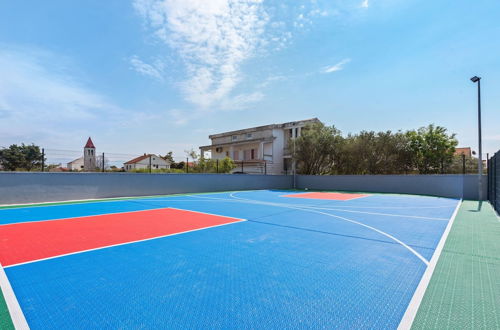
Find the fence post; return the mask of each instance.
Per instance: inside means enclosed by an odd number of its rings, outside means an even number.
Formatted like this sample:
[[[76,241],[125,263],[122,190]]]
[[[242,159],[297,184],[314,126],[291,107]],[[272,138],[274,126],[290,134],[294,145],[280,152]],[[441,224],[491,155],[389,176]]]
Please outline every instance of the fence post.
[[[186,173],[189,173],[189,168],[188,170],[189,164],[189,158],[186,158]]]
[[[267,175],[267,161],[264,161],[264,174]]]
[[[105,157],[104,159],[105,155],[103,151],[102,156],[102,172],[105,172]]]
[[[152,157],[150,153],[149,158],[149,172],[151,175],[152,171]]]
[[[219,171],[219,159],[217,159],[216,162],[216,172],[218,175]]]
[[[244,173],[244,162],[242,159],[241,163],[242,173]]]
[[[466,161],[465,154],[462,154],[462,163],[463,171],[462,171],[465,176],[466,173]]]
[[[45,158],[44,148],[42,148],[42,159],[41,168],[41,172],[44,172]]]

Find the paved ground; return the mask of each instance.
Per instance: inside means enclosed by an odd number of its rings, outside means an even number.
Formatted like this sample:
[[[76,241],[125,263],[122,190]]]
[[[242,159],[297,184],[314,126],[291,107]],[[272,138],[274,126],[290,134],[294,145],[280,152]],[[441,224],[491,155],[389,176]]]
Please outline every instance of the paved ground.
[[[477,201],[464,201],[449,235],[413,325],[412,329],[500,329],[500,221],[489,203],[483,202],[479,211]]]

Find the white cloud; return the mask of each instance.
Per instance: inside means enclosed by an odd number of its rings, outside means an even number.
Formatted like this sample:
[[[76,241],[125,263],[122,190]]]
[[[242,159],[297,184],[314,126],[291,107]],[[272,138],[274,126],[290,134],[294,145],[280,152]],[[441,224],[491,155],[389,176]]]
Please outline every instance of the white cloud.
[[[325,67],[322,71],[324,73],[330,73],[334,72],[341,71],[345,65],[351,61],[351,59],[347,58],[331,66],[329,66]]]
[[[106,97],[79,83],[67,72],[70,65],[66,65],[66,59],[58,57],[54,54],[32,49],[13,49],[3,45],[0,55],[0,118],[0,140],[19,141],[44,139],[55,136],[61,136],[63,131],[70,136],[75,133],[75,129],[86,128],[93,129],[92,123],[104,120],[123,111],[119,107],[108,101]]]
[[[201,108],[189,111],[178,109],[172,109],[167,112],[169,121],[178,126],[184,125],[191,121],[208,115],[213,114],[217,111],[223,111],[240,110],[248,108],[252,104],[261,100],[264,96],[264,94],[260,92],[253,92],[255,93],[239,94],[230,98],[225,98],[218,103],[217,108],[209,109],[205,109]]]
[[[369,6],[369,0],[363,0],[363,1],[360,6],[360,7],[364,8],[368,8]]]
[[[171,0],[134,0],[134,6],[137,11],[145,20],[148,26],[159,39],[177,52],[185,65],[188,77],[180,85],[186,100],[201,108],[209,108],[220,103],[229,102],[230,94],[241,79],[240,68],[243,62],[256,54],[256,48],[265,41],[263,36],[265,27],[268,22],[268,17],[260,0],[185,0],[181,1]]]
[[[130,59],[131,68],[143,75],[152,77],[158,80],[163,81],[164,66],[163,62],[158,60],[151,64],[146,63],[141,60],[136,56],[132,56]]]

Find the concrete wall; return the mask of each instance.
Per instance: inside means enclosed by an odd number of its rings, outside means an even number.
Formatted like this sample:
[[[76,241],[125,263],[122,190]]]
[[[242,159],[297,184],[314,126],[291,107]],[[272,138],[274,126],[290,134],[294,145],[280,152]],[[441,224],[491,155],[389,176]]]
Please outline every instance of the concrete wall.
[[[293,187],[293,176],[209,174],[149,174],[127,173],[47,173],[25,172],[0,172],[0,204],[13,204],[115,197],[140,196],[181,193],[207,192],[260,189],[289,189]],[[477,175],[356,175],[334,176],[309,176],[299,175],[296,179],[296,187],[300,189],[336,190],[420,194],[469,199],[477,199]],[[483,179],[483,198],[486,198],[486,175]]]
[[[318,176],[298,175],[295,186],[299,189],[337,190],[354,191],[375,192],[398,193],[430,195],[448,197],[470,199],[478,199],[478,175],[350,175],[328,176]],[[483,175],[483,199],[486,199],[486,193],[487,177]]]
[[[241,175],[219,174],[149,174],[127,173],[46,173],[24,172],[0,172],[0,204],[11,204],[100,198],[134,196],[141,196],[165,194],[222,191],[256,189],[289,189],[292,185],[292,176]]]

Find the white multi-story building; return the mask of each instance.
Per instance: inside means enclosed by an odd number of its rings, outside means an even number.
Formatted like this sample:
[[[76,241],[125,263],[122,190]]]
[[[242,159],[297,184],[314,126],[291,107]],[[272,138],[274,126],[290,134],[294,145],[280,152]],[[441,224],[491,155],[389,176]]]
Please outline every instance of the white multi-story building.
[[[152,169],[170,169],[170,162],[156,155],[152,154],[145,154],[142,156],[140,156],[129,161],[124,163],[124,168],[126,171],[130,171],[138,169],[149,169],[150,165]]]
[[[317,118],[305,120],[255,127],[211,135],[208,137],[212,140],[212,145],[201,146],[200,150],[203,158],[205,152],[211,152],[211,159],[221,159],[228,157],[234,160],[237,166],[232,172],[279,174],[290,174],[292,169],[291,150],[288,145],[290,139],[300,136],[302,128],[308,124],[320,122]]]

